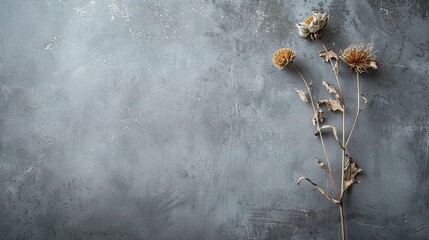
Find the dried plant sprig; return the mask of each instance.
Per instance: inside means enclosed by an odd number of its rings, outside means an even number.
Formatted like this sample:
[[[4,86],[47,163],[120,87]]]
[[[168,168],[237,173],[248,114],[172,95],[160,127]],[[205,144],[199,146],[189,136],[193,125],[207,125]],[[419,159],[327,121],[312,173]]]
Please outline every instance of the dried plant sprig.
[[[307,38],[309,35],[312,40],[320,39],[322,36],[320,31],[326,27],[328,23],[329,19],[329,15],[325,13],[321,13],[316,11],[317,12],[313,12],[313,15],[309,17],[304,21],[297,24],[295,25],[298,29],[299,33],[300,36],[306,38]]]
[[[338,55],[332,50],[326,47],[324,43],[320,40],[324,50],[320,52],[319,56],[326,62],[330,63],[338,88],[325,81],[321,83],[334,98],[330,98],[314,101],[311,90],[312,84],[309,84],[297,67],[291,64],[295,56],[295,52],[289,49],[282,49],[275,53],[273,60],[274,65],[280,69],[289,66],[296,71],[303,81],[307,89],[307,93],[300,89],[295,89],[302,101],[311,105],[313,109],[312,123],[317,127],[314,136],[320,139],[326,162],[326,167],[324,162],[316,157],[316,161],[319,167],[330,175],[333,187],[337,193],[337,197],[334,196],[307,177],[299,177],[298,184],[304,179],[308,182],[329,200],[338,206],[340,211],[341,239],[345,240],[344,196],[347,190],[355,183],[360,182],[356,180],[357,175],[362,171],[346,152],[346,148],[353,134],[360,112],[365,108],[367,101],[366,97],[360,93],[360,85],[359,74],[363,72],[367,72],[369,68],[378,69],[376,57],[371,52],[373,47],[369,44],[352,44]],[[357,83],[357,106],[356,115],[346,142],[346,105],[339,77],[339,59],[341,59],[356,73]],[[330,16],[324,13],[315,12],[307,20],[297,25],[300,37],[310,37],[312,40],[321,39],[321,30],[326,27]],[[324,138],[324,134],[332,134],[341,149],[341,180],[340,191],[338,190],[330,163],[325,145]],[[342,139],[340,139],[335,126],[327,124],[322,125],[325,117],[323,106],[327,107],[331,112],[342,112]],[[360,106],[361,96],[364,101],[364,107]]]
[[[289,66],[296,71],[301,78],[307,89],[307,94],[297,88],[296,91],[300,97],[303,102],[307,103],[307,99],[309,101],[308,103],[312,106],[313,112],[313,120],[312,118],[313,124],[316,126],[317,132],[321,133],[319,134],[322,147],[326,160],[332,185],[335,190],[339,199],[340,193],[337,187],[333,173],[330,163],[321,131],[320,123],[322,123],[324,119],[324,115],[323,111],[320,107],[316,105],[316,103],[313,99],[311,88],[313,84],[308,82],[299,70],[295,66],[291,65]],[[282,55],[290,53],[294,57],[291,57],[292,61],[295,56],[295,52],[288,48],[282,48],[274,54],[273,62],[275,66],[279,68],[276,58],[278,55],[280,59]],[[288,64],[292,62],[290,61]],[[317,111],[316,109],[317,106]]]
[[[292,63],[296,55],[294,51],[292,49],[288,48],[283,48],[274,53],[274,55],[272,61],[275,66],[279,69],[282,69]]]
[[[344,96],[342,90],[341,83],[339,77],[339,66],[338,62],[339,57],[334,51],[326,47],[322,40],[320,40],[322,46],[324,50],[320,52],[319,56],[323,58],[325,62],[329,62],[332,68],[332,71],[336,80],[339,90],[339,94],[332,92],[328,85],[324,84],[328,91],[335,94],[337,101],[341,100],[342,106],[342,143],[339,143],[341,148],[341,192],[339,199],[340,199],[340,203],[338,204],[340,212],[341,239],[344,240],[345,238],[345,225],[344,210],[343,201],[345,189],[344,187],[345,175],[345,165],[346,145],[345,141],[346,121],[346,105]]]
[[[358,73],[367,72],[368,68],[378,69],[376,57],[371,53],[372,49],[371,44],[360,43],[362,44],[352,44],[341,52],[340,58],[347,64],[348,64],[351,69]]]

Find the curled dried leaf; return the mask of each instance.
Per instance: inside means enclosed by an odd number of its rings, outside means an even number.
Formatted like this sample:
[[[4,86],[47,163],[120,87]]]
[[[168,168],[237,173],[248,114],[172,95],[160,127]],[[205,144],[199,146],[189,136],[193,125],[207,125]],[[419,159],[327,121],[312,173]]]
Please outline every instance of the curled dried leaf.
[[[338,56],[334,51],[330,49],[326,49],[326,50],[321,51],[319,54],[320,57],[324,58],[324,61],[327,62],[331,59],[333,58],[337,60],[338,60]]]
[[[364,106],[359,110],[361,113],[362,109],[363,111],[366,106],[368,101],[364,94],[361,94],[362,97],[364,101]]]
[[[324,99],[326,100],[320,100],[317,102],[318,106],[325,104],[327,108],[331,111],[339,111],[343,112],[343,107],[340,101],[338,100],[328,99]]]
[[[324,120],[324,113],[322,108],[318,107],[317,111],[315,111],[312,119],[313,125],[316,126],[317,124],[317,122],[322,123]]]
[[[358,182],[356,179],[357,174],[359,174],[362,170],[363,169],[358,168],[356,164],[349,155],[348,157],[348,160],[345,166],[344,171],[344,192],[349,188],[355,183],[359,183]]]
[[[328,168],[326,167],[324,162],[320,159],[317,157],[315,157],[317,163],[320,168],[326,172],[330,173],[328,172],[330,172]]]
[[[322,81],[323,86],[325,86],[328,91],[333,94],[334,94],[335,97],[338,101],[340,98],[340,96],[337,90],[330,84],[325,81]]]
[[[330,201],[335,204],[339,204],[339,201],[331,196],[326,190],[319,186],[315,183],[313,182],[309,179],[305,177],[300,177],[297,182],[298,186],[300,182],[305,179],[306,180],[316,188],[314,189],[316,189]]]
[[[370,67],[372,67],[374,69],[378,69],[377,62],[375,61],[371,61],[370,63]]]
[[[322,131],[322,130],[326,129],[330,129],[332,132],[332,133],[339,144],[338,134],[337,136],[337,131],[336,127],[335,127],[331,125],[324,125],[318,129],[320,130],[318,132],[317,130],[314,134],[315,137],[318,137],[319,135]]]
[[[297,92],[299,96],[304,103],[309,103],[310,101],[309,96],[308,98],[308,94],[306,94],[303,90],[295,88],[295,92]]]

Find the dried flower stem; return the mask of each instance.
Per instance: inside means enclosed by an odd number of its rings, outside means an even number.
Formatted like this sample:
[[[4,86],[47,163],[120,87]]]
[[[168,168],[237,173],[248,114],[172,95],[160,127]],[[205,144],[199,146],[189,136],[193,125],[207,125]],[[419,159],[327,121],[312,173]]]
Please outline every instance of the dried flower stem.
[[[343,202],[342,200],[344,196],[344,179],[345,157],[345,151],[346,147],[345,140],[346,124],[345,126],[346,118],[346,108],[345,101],[338,75],[338,59],[335,65],[334,64],[331,57],[329,61],[331,65],[333,73],[335,77],[338,86],[341,99],[343,105],[342,118],[342,147],[341,152],[342,150],[341,163],[341,193],[339,199],[340,200],[339,207],[340,212],[341,232],[341,239],[344,240],[345,238],[345,226],[344,211]],[[321,43],[326,53],[328,50],[322,40],[320,40]]]
[[[308,18],[304,21],[296,24],[300,36],[305,38],[309,37],[314,41],[319,39],[324,50],[319,52],[319,56],[322,57],[324,62],[329,62],[338,87],[338,89],[323,79],[322,84],[330,94],[336,98],[329,97],[315,102],[311,91],[312,83],[308,84],[302,73],[293,65],[291,64],[295,56],[295,52],[288,48],[282,48],[274,54],[273,61],[274,65],[280,69],[287,67],[293,68],[303,81],[307,89],[307,93],[301,89],[295,89],[301,99],[302,102],[311,104],[313,111],[313,116],[312,121],[316,128],[315,137],[320,137],[322,147],[326,161],[326,163],[316,157],[316,162],[321,169],[329,173],[331,184],[337,194],[337,198],[333,197],[329,192],[312,181],[309,178],[302,176],[297,181],[298,186],[303,179],[308,182],[331,202],[339,207],[340,215],[341,239],[344,240],[346,235],[345,228],[344,199],[346,192],[353,184],[357,183],[356,176],[362,171],[347,153],[346,149],[353,135],[360,113],[365,107],[367,103],[367,98],[360,94],[360,86],[359,73],[366,72],[369,68],[378,69],[376,57],[371,53],[372,49],[372,45],[363,43],[359,44],[352,44],[348,47],[340,52],[340,56],[332,50],[327,48],[321,39],[321,30],[326,27],[330,17],[325,13],[313,12],[313,15]],[[346,128],[346,107],[345,98],[339,77],[339,63],[340,59],[346,63],[350,68],[356,72],[357,86],[357,106],[356,115],[349,133]],[[330,132],[335,138],[341,149],[341,171],[340,188],[338,188],[334,177],[323,136],[322,130]],[[342,112],[342,139],[339,139],[336,127],[329,124],[321,124],[324,120],[324,114],[323,107],[326,107],[330,111],[335,112],[339,111]],[[360,101],[361,96],[363,98],[364,104],[361,110]]]
[[[349,135],[347,140],[343,147],[345,147],[347,146],[352,136],[358,119],[361,111],[360,106],[360,86],[359,81],[360,83],[359,76],[359,72],[356,72],[357,88],[357,109],[355,118]]]
[[[339,207],[340,212],[341,228],[341,239],[344,240],[345,240],[345,224],[344,213],[343,206],[342,202],[340,202]]]
[[[337,194],[338,198],[339,199],[341,195],[340,194],[337,187],[335,180],[334,176],[333,178],[333,173],[328,156],[324,142],[322,133],[321,133],[319,121],[317,120],[316,119],[316,124],[317,130],[319,133],[320,138],[322,147],[326,160],[332,184]],[[314,112],[316,112],[316,110],[312,95],[310,86],[300,71],[293,65],[291,65],[294,70],[298,73],[306,86],[310,99],[310,104],[312,105],[313,111]]]

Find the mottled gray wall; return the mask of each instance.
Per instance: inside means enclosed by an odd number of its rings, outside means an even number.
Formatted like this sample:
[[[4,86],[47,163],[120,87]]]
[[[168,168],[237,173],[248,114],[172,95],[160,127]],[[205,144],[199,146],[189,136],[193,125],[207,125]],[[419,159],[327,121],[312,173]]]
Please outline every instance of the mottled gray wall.
[[[297,177],[305,175],[329,189],[328,179],[316,166],[312,157],[323,155],[318,140],[312,137],[311,110],[302,103],[293,90],[304,85],[292,70],[277,71],[271,63],[272,53],[281,47],[293,47],[297,52],[296,64],[315,85],[315,95],[322,97],[329,96],[320,84],[323,79],[334,82],[329,67],[316,55],[322,48],[319,42],[311,42],[299,38],[294,25],[315,10],[328,11],[332,19],[324,34],[324,43],[338,51],[352,42],[372,42],[380,62],[379,70],[362,75],[362,89],[370,101],[360,120],[355,137],[350,145],[350,153],[364,171],[346,202],[348,239],[429,239],[429,120],[428,116],[429,4],[425,1],[243,1],[45,0],[23,1],[5,0],[0,8],[0,239],[339,239],[338,210],[307,184],[296,186]],[[350,109],[354,109],[355,87],[354,75],[345,65],[341,65],[340,76],[345,85]],[[338,174],[338,152],[330,152]],[[330,114],[328,121],[337,125],[336,116]]]

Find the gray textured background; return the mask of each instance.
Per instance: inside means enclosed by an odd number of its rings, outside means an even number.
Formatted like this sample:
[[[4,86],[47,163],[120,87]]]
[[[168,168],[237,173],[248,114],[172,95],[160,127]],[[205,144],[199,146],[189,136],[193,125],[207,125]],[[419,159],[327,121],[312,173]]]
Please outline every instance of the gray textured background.
[[[379,70],[362,76],[362,88],[370,102],[363,113],[349,152],[364,170],[360,183],[353,188],[346,202],[348,239],[429,239],[429,121],[428,116],[429,4],[425,1],[228,1],[58,0],[22,1],[6,0],[0,5],[0,239],[339,239],[338,210],[307,184],[296,186],[295,181],[304,174],[329,189],[329,182],[312,158],[323,155],[318,140],[312,137],[311,110],[301,102],[293,90],[303,86],[296,74],[290,70],[277,71],[271,63],[272,53],[281,47],[291,47],[297,51],[296,64],[315,85],[316,96],[329,96],[320,84],[323,79],[334,82],[329,67],[316,55],[322,48],[319,42],[311,42],[299,38],[294,24],[305,19],[313,10],[327,11],[332,19],[324,34],[324,43],[338,51],[352,42],[373,42],[380,65]],[[342,63],[340,75],[346,86],[349,106],[354,112],[355,82],[352,72]],[[331,156],[338,173],[338,154],[332,147]],[[336,115],[329,115],[329,122],[337,125]]]

